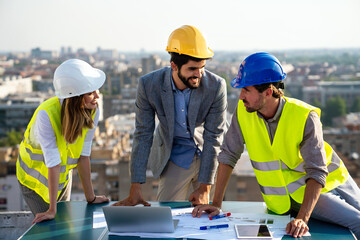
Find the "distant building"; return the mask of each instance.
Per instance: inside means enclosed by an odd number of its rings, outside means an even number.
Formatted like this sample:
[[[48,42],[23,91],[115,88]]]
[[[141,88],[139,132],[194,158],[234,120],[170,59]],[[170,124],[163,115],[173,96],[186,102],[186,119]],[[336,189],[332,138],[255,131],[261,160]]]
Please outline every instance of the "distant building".
[[[119,58],[119,54],[118,54],[117,50],[113,49],[102,49],[99,47],[98,46],[96,54],[99,59],[108,60],[114,59],[118,59]]]
[[[5,76],[4,78],[0,78],[0,98],[4,98],[10,94],[21,93],[28,93],[32,92],[32,79],[30,78],[23,78],[19,75],[17,76]]]
[[[333,119],[333,126],[335,126],[337,128],[342,128],[340,129],[346,128],[347,130],[354,131],[360,131],[360,112],[356,112],[358,113],[349,113],[342,117],[338,117]]]
[[[332,81],[334,82],[319,82],[316,86],[304,87],[303,90],[303,101],[308,103],[312,103],[316,100],[320,102],[322,106],[325,106],[328,99],[334,97],[339,96],[345,100],[346,106],[349,109],[353,103],[353,102],[357,96],[360,96],[360,81],[343,81],[339,82]]]
[[[56,51],[44,50],[39,49],[41,48],[35,48],[31,50],[31,56],[32,58],[41,59],[52,59],[56,57],[58,57],[58,55]]]
[[[135,98],[130,99],[124,98],[120,95],[116,95],[118,96],[104,96],[104,109],[103,114],[105,119],[112,116],[119,114],[125,114],[134,113],[135,111]]]
[[[350,131],[346,129],[328,129],[324,130],[324,140],[330,144],[337,152],[339,152],[346,157],[350,158],[353,153],[355,153],[360,154],[360,131]]]
[[[339,152],[346,157],[353,160],[359,161],[358,164],[360,167],[360,161],[359,157],[360,151],[360,113],[350,113],[342,117],[338,117],[333,120],[334,124],[337,128],[325,129],[324,132],[324,139],[338,152]]]
[[[60,56],[62,56],[66,55],[66,48],[63,46],[62,45],[60,52]]]
[[[36,109],[44,100],[44,98],[25,98],[23,99],[17,99],[19,100],[11,99],[7,99],[5,103],[5,101],[0,102],[0,137],[4,137],[8,131],[13,130],[24,132],[33,114]]]
[[[16,175],[7,175],[9,176],[0,177],[0,211],[19,211],[30,210],[23,199],[22,195]]]
[[[162,63],[162,61],[160,57],[156,55],[151,55],[151,56],[147,58],[143,58],[141,59],[142,67],[142,71],[143,75],[144,75],[160,68],[163,66]]]
[[[54,92],[53,79],[42,79],[40,76],[37,80],[35,77],[32,82],[34,91],[45,92],[50,94],[48,95],[54,95]]]

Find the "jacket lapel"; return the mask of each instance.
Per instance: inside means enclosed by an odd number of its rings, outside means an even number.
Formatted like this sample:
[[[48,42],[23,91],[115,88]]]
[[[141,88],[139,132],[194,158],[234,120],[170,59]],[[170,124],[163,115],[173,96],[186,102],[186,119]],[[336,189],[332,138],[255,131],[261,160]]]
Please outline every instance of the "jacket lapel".
[[[166,117],[168,123],[169,135],[171,139],[173,137],[174,129],[174,120],[175,116],[174,103],[174,99],[172,89],[171,80],[172,82],[171,75],[172,71],[170,67],[168,71],[166,71],[164,81],[162,87],[162,93],[161,95],[162,103]]]

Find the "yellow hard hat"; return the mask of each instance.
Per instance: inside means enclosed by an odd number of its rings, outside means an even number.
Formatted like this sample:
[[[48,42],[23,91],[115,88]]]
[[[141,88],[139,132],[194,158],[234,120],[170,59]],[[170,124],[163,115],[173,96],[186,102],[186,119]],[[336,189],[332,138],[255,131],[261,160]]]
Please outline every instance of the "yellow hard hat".
[[[188,25],[184,25],[179,28],[173,31],[169,37],[167,46],[166,51],[173,52],[190,56],[197,58],[211,58],[214,54],[212,50],[208,47],[206,41],[204,37],[198,29],[192,26]]]

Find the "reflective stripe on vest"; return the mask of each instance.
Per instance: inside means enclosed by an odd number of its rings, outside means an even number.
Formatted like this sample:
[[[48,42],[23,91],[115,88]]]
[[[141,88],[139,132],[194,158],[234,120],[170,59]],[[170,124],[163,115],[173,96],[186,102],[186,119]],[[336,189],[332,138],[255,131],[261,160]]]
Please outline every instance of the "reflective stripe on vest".
[[[29,168],[22,160],[20,154],[19,156],[19,163],[22,169],[29,175],[38,180],[44,185],[48,188],[48,179],[44,176],[38,171],[35,169]],[[63,188],[65,183],[61,183],[63,184],[59,184],[58,189],[58,191],[62,191]],[[67,178],[68,180],[68,175]]]
[[[266,162],[256,162],[252,160],[250,160],[251,163],[254,169],[262,171],[269,171],[280,170],[279,164],[278,160]],[[286,195],[286,189],[284,188],[275,187],[269,187],[261,186],[260,184],[260,188],[263,194],[268,195]],[[287,185],[287,190],[288,188],[289,193],[293,193],[302,186],[306,184],[305,181],[305,177],[303,177]],[[329,174],[330,173],[336,170],[340,167],[340,162],[338,158],[332,158],[332,162],[327,166],[328,170]],[[302,162],[295,168],[290,170],[301,172],[305,172],[304,166],[304,162]],[[289,169],[284,162],[280,161],[281,163],[281,169]]]
[[[316,111],[320,116],[320,110],[298,100],[294,99],[285,98],[286,102],[282,111],[273,141],[271,144],[268,131],[265,125],[264,120],[258,117],[256,112],[248,113],[241,99],[238,104],[237,117],[251,161],[258,182],[264,199],[269,209],[276,213],[281,214],[287,212],[290,208],[290,196],[297,202],[301,204],[304,196],[306,173],[304,167],[304,162],[300,153],[300,145],[303,140],[303,134],[308,115],[312,111]],[[324,141],[324,146],[326,154],[326,162],[329,174],[326,180],[326,186],[322,189],[322,193],[331,190],[345,182],[347,179],[348,173],[343,163],[328,144]]]
[[[36,161],[40,161],[44,162],[44,159],[43,154],[41,154],[33,153],[30,148],[25,147],[26,150],[32,160]],[[67,165],[77,165],[77,163],[78,159],[75,159],[68,157],[67,163],[69,164]],[[61,165],[60,172],[61,173],[65,173],[66,171],[66,165]],[[27,172],[26,170],[25,172]],[[31,175],[30,173],[29,175]]]
[[[29,123],[24,135],[24,138],[19,147],[19,155],[17,163],[17,176],[20,183],[33,190],[43,198],[45,202],[49,203],[48,174],[48,169],[45,164],[43,153],[38,143],[34,142],[33,126],[36,120],[36,117],[39,110],[44,110],[47,112],[56,137],[56,143],[59,150],[61,163],[60,168],[59,183],[57,195],[58,198],[62,190],[68,182],[69,178],[69,173],[71,169],[76,167],[80,156],[86,134],[88,130],[83,128],[82,135],[78,137],[75,143],[71,144],[67,144],[61,132],[61,106],[58,98],[54,97],[44,102],[38,107]],[[94,110],[92,117],[94,118],[95,114]]]

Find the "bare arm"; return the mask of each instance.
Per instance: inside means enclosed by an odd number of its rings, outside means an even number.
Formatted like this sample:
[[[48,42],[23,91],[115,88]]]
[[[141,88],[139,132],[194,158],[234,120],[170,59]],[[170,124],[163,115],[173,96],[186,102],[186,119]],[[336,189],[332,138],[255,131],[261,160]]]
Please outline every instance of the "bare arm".
[[[192,213],[193,217],[199,217],[201,216],[203,212],[205,212],[209,213],[209,217],[215,216],[215,215],[219,214],[219,211],[221,207],[226,188],[232,173],[233,169],[231,166],[221,163],[219,165],[217,178],[216,180],[216,184],[215,193],[213,201],[211,205],[204,205],[195,207]]]
[[[50,220],[54,218],[57,212],[57,195],[59,183],[60,167],[62,166],[59,164],[53,167],[49,168],[48,169],[48,178],[49,198],[50,202],[48,211],[41,213],[36,214],[36,215],[32,223],[37,223],[41,222],[45,220]]]
[[[226,188],[231,176],[233,169],[231,166],[224,164],[220,163],[218,172],[216,185],[214,197],[212,205],[213,205],[220,208],[221,207],[225,192]]]
[[[85,196],[87,201],[93,203],[101,203],[110,201],[107,197],[103,195],[99,196],[95,196],[91,180],[91,174],[90,157],[86,156],[80,156],[78,163],[77,168],[83,188]]]
[[[308,222],[310,218],[312,212],[319,198],[321,192],[322,186],[322,185],[315,180],[313,179],[309,179],[306,184],[305,192],[303,202],[296,218],[289,223],[287,224],[286,231],[288,233],[294,237],[301,237],[306,233],[307,233],[309,229],[307,225]]]
[[[308,231],[309,229],[307,225],[311,214],[317,202],[321,192],[322,187],[326,185],[326,178],[328,174],[326,163],[326,153],[324,147],[322,128],[320,118],[317,113],[312,111],[308,116],[305,127],[303,140],[300,146],[300,152],[305,162],[306,180],[307,178],[304,198],[300,210],[296,218],[287,225],[286,232],[295,237],[300,237]]]

